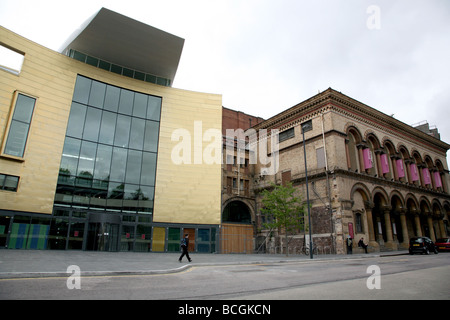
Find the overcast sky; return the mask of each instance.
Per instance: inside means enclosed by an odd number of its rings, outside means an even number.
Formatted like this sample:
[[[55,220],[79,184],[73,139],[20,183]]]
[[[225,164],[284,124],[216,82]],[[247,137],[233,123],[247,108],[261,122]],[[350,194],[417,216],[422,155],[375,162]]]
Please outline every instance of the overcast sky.
[[[71,33],[102,6],[185,39],[185,44],[173,86],[182,89],[222,94],[225,107],[268,118],[330,87],[398,119],[410,125],[425,120],[438,127],[442,139],[450,144],[450,0],[277,0],[130,0],[124,1],[80,0],[76,1],[24,0],[0,0],[0,25],[51,49],[58,50]]]

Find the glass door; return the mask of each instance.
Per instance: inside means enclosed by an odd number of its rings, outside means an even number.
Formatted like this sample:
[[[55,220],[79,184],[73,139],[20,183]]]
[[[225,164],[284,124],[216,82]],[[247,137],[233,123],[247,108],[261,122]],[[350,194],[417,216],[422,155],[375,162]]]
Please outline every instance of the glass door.
[[[5,248],[7,243],[9,230],[11,217],[7,216],[0,216],[0,248]]]
[[[118,251],[119,243],[119,225],[110,223],[102,222],[96,222],[94,223],[89,223],[88,230],[87,243],[86,250],[99,251]]]

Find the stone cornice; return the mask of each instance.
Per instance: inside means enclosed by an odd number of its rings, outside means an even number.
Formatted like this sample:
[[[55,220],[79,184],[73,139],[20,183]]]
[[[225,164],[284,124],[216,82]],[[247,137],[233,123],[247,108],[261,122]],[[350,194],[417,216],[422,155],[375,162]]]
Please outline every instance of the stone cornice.
[[[331,88],[330,88],[288,109],[265,121],[253,127],[255,130],[264,129],[278,129],[283,130],[308,120],[322,112],[331,110],[375,127],[387,133],[415,143],[419,143],[426,148],[431,148],[437,151],[445,154],[450,149],[450,145],[423,132],[377,110],[343,94]]]

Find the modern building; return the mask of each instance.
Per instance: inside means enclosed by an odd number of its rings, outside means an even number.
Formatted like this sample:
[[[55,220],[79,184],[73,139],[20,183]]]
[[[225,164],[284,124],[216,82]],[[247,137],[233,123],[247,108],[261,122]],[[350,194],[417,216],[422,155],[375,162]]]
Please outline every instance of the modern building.
[[[330,88],[253,127],[257,130],[265,129],[271,132],[278,129],[278,157],[279,167],[275,174],[269,175],[262,174],[264,167],[260,166],[255,170],[258,181],[255,186],[257,214],[254,218],[261,235],[268,235],[262,222],[267,218],[260,215],[261,191],[274,183],[278,184],[290,182],[298,189],[300,195],[307,202],[305,160],[307,166],[308,182],[311,210],[311,226],[313,241],[319,253],[346,253],[345,239],[349,236],[353,239],[353,248],[358,250],[357,243],[362,237],[369,246],[369,250],[380,251],[406,249],[410,238],[414,236],[426,236],[434,240],[449,235],[450,197],[449,191],[450,182],[446,154],[450,145],[440,140],[436,129],[430,132],[428,124],[415,128]],[[267,238],[266,248],[280,252],[285,250],[284,236]],[[292,251],[299,252],[304,244],[304,233],[290,237]],[[310,129],[301,131],[306,125]],[[306,160],[303,154],[306,147]]]
[[[190,251],[209,253],[283,252],[286,247],[282,229],[271,232],[263,226],[268,217],[261,214],[261,192],[273,184],[292,183],[306,202],[306,163],[311,207],[311,228],[313,240],[320,253],[346,253],[344,241],[348,235],[356,242],[363,237],[373,252],[406,248],[409,237],[424,235],[434,240],[449,235],[450,183],[446,154],[450,145],[440,140],[437,130],[424,123],[415,128],[332,89],[327,90],[267,120],[222,107],[221,95],[172,88],[184,43],[183,39],[103,8],[70,37],[59,52],[48,49],[0,26],[0,50],[14,58],[0,61],[0,248],[159,252],[179,252],[180,239],[184,233],[190,234]],[[289,236],[292,252],[300,253],[304,244],[305,231]],[[271,159],[272,171],[261,161],[261,157]],[[257,133],[259,140],[252,140],[245,130]],[[310,130],[302,131],[306,124]]]
[[[0,82],[0,247],[15,249],[72,249],[110,251],[179,251],[180,239],[185,232],[191,235],[190,249],[199,252],[216,252],[219,227],[221,220],[221,162],[202,161],[203,149],[209,147],[221,151],[222,99],[220,95],[183,90],[172,87],[184,43],[183,39],[103,8],[74,33],[59,53],[0,27],[0,48],[21,59],[17,67],[1,61]],[[216,140],[203,137],[208,130],[218,131]]]

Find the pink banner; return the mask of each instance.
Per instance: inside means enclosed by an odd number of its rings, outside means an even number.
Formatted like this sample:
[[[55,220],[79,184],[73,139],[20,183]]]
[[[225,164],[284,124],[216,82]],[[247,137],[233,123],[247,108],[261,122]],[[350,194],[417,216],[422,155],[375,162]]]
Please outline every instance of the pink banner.
[[[387,154],[381,154],[380,160],[381,158],[382,173],[384,174],[389,172],[389,167],[388,158]]]
[[[436,188],[442,187],[442,182],[441,178],[440,173],[436,171],[435,173],[434,171],[434,176],[435,184]]]
[[[412,181],[419,181],[419,174],[417,166],[415,163],[412,163],[410,166],[410,170]]]
[[[430,173],[428,168],[424,168],[423,167],[422,172],[424,179],[425,186],[426,185],[431,184],[431,178]]]
[[[363,150],[364,165],[365,169],[369,169],[373,167],[373,160],[371,150],[368,148],[364,149]]]
[[[400,178],[405,177],[405,172],[403,163],[403,159],[398,159],[396,162],[398,174],[399,179]]]

